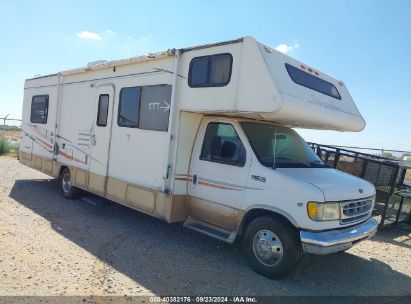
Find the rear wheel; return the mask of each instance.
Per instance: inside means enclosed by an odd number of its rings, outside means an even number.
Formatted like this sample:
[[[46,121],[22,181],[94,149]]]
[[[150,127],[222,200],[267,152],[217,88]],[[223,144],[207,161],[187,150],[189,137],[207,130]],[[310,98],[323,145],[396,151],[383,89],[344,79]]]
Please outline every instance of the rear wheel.
[[[301,246],[295,228],[283,219],[275,217],[263,216],[252,220],[247,227],[244,236],[243,243],[244,251],[252,268],[258,273],[269,278],[276,279],[282,278],[294,270],[302,254]]]
[[[68,199],[75,199],[80,197],[82,193],[82,190],[73,186],[72,184],[72,180],[70,171],[68,168],[64,168],[62,172],[60,180],[61,190],[63,196]]]

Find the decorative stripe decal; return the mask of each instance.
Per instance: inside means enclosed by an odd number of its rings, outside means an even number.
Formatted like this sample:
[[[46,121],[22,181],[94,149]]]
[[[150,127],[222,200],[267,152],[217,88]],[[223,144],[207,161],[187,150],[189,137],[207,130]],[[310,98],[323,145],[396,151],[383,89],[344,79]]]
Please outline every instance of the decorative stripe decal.
[[[38,141],[42,143],[52,151],[53,151],[53,146],[51,145],[47,142],[37,137],[36,137]]]
[[[242,191],[242,189],[240,189],[228,187],[223,186],[218,184],[214,184],[202,181],[201,179],[198,183],[200,185],[202,185],[207,187],[216,188],[220,189],[227,190]]]
[[[86,164],[85,162],[70,155],[64,152],[60,151],[59,152],[58,154],[66,158],[67,159],[72,160],[79,163]]]
[[[198,184],[204,186],[208,187],[221,189],[226,190],[240,191],[247,190],[263,190],[262,188],[258,188],[245,186],[223,182],[218,181],[204,178],[198,178],[199,181]],[[175,176],[175,180],[180,181],[192,181],[192,175],[182,174],[176,174]]]
[[[239,184],[234,184],[223,182],[218,181],[204,178],[200,178],[200,181],[204,181],[208,183],[213,183],[218,185],[227,187],[242,190],[240,189],[244,190],[248,189],[249,190],[262,190],[264,189],[238,185]]]
[[[176,174],[175,176],[175,180],[182,181],[192,181],[192,177],[191,175],[183,174]]]
[[[35,136],[33,136],[29,134],[22,130],[22,133],[26,136],[30,138],[33,142],[38,144],[38,146],[42,148],[48,152],[51,153],[53,152],[53,150],[48,148],[46,145],[45,147],[43,141],[41,141]]]

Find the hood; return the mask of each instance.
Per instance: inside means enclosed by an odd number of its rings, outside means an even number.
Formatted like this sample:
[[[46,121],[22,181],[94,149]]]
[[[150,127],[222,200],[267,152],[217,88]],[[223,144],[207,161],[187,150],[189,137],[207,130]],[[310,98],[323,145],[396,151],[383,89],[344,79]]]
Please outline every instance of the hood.
[[[338,201],[359,199],[375,195],[375,187],[367,181],[339,170],[328,168],[277,168],[278,171],[292,178],[314,185],[322,191],[324,195],[325,201]]]

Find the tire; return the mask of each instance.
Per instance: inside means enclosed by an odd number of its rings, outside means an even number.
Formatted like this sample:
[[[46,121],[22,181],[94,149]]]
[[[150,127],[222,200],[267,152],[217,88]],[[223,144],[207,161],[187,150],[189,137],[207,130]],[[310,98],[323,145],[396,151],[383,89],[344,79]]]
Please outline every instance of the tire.
[[[262,216],[251,221],[246,228],[243,240],[243,250],[252,268],[259,274],[271,279],[279,279],[284,277],[291,273],[295,268],[302,255],[302,250],[300,241],[296,229],[286,221],[279,217]]]
[[[62,172],[60,179],[60,184],[61,192],[64,198],[71,199],[76,199],[82,196],[82,190],[71,185],[71,174],[69,169],[65,168]]]

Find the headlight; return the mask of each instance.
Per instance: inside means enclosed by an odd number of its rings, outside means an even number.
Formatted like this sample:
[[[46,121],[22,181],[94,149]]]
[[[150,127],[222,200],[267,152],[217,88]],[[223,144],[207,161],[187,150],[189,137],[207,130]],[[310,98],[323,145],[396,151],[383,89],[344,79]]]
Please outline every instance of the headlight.
[[[322,221],[339,220],[340,218],[340,207],[339,203],[324,203],[312,202],[308,202],[307,207],[307,211],[308,215],[312,220],[317,221]]]

